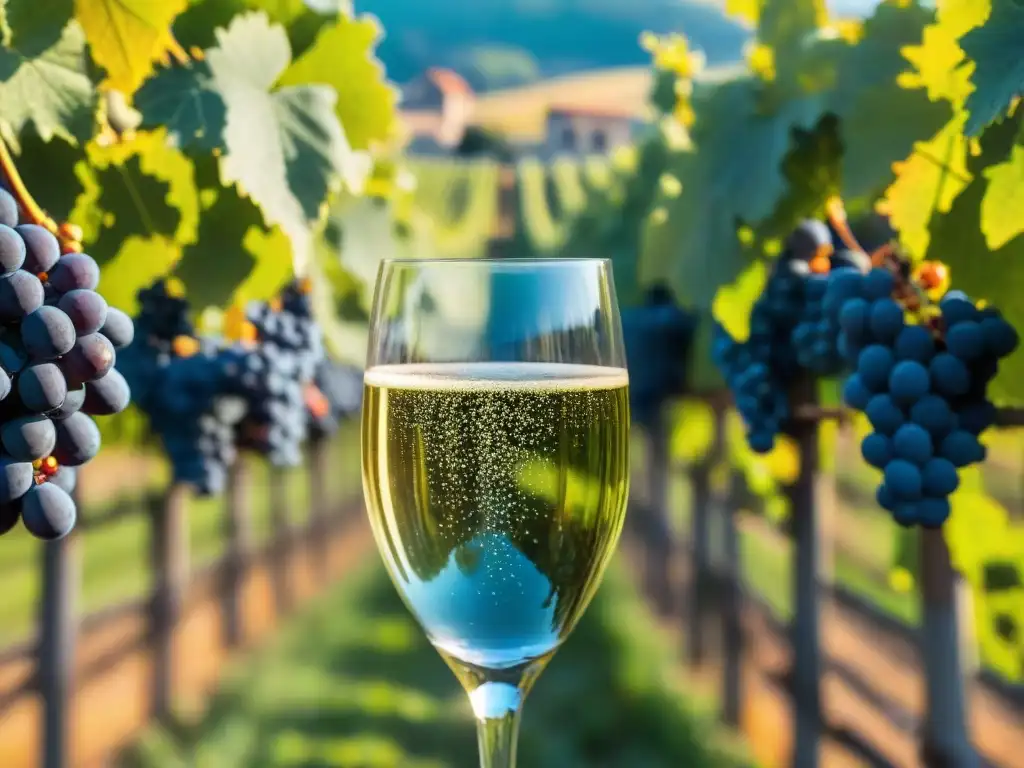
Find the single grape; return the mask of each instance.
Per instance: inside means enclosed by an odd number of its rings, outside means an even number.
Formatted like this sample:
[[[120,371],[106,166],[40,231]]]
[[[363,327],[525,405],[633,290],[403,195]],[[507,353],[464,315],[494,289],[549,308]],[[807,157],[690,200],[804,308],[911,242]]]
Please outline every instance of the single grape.
[[[57,422],[56,431],[56,446],[52,452],[54,456],[61,465],[74,466],[80,466],[95,457],[99,450],[101,443],[100,433],[94,422],[85,414],[78,412],[61,421]]]
[[[897,501],[884,482],[878,486],[876,493],[876,500],[880,507],[890,512],[894,511]]]
[[[13,382],[9,375],[4,371],[0,370],[0,401],[5,400],[10,394],[13,388]]]
[[[958,415],[961,428],[973,434],[978,435],[993,425],[997,416],[997,409],[990,401],[984,400],[982,401],[969,403],[963,406]]]
[[[42,226],[31,224],[21,224],[16,229],[25,242],[26,250],[26,257],[22,268],[26,271],[37,275],[49,272],[61,257],[59,241],[51,232]]]
[[[927,528],[939,528],[944,524],[950,515],[951,511],[950,501],[946,498],[924,498],[917,504],[917,517],[920,524]]]
[[[895,281],[893,275],[884,269],[876,268],[867,274],[864,279],[864,295],[868,300],[875,301],[890,297],[895,287]]]
[[[860,376],[854,372],[846,381],[843,388],[843,400],[850,407],[862,411],[865,409],[872,396],[871,390],[867,388]]]
[[[77,484],[77,471],[75,467],[61,466],[57,468],[57,472],[48,478],[48,483],[52,484],[60,488],[70,495],[74,493],[75,488]]]
[[[0,223],[0,272],[11,273],[21,268],[26,256],[25,242],[17,231],[9,226]]]
[[[104,336],[98,333],[81,336],[74,344],[72,349],[61,359],[60,364],[70,387],[97,380],[109,371],[115,363],[116,355],[112,343]]]
[[[892,441],[884,435],[877,433],[873,433],[866,436],[862,442],[861,449],[863,457],[868,464],[879,469],[883,469],[894,457]]]
[[[969,390],[971,381],[970,372],[961,360],[946,351],[936,355],[932,360],[929,367],[932,388],[938,393],[949,396],[957,396],[965,394]]]
[[[984,456],[983,448],[975,435],[963,430],[955,430],[944,438],[939,449],[939,455],[948,460],[956,467],[961,468],[982,460]]]
[[[58,366],[52,363],[33,364],[25,369],[18,377],[18,394],[25,406],[31,411],[39,414],[49,412],[59,408],[63,404],[67,394],[67,385],[63,374]]]
[[[904,312],[897,302],[890,298],[885,298],[876,301],[871,305],[869,323],[871,331],[875,338],[886,343],[890,343],[894,341],[904,326]]]
[[[59,293],[64,294],[76,289],[95,290],[99,283],[100,275],[99,267],[91,257],[85,254],[77,253],[71,253],[63,256],[49,273],[49,282]]]
[[[105,324],[108,311],[108,305],[101,295],[92,290],[84,289],[75,289],[63,295],[56,306],[66,313],[73,323],[77,335],[82,336],[99,331]]]
[[[86,388],[83,384],[77,387],[69,390],[62,405],[54,411],[48,414],[50,418],[57,421],[65,419],[71,415],[80,411],[83,407],[87,394]]]
[[[22,519],[26,529],[36,537],[45,540],[57,540],[68,534],[74,527],[76,520],[76,506],[71,496],[59,487],[51,483],[43,483],[34,486],[25,494],[22,510]]]
[[[28,356],[20,337],[12,331],[0,332],[0,366],[10,374],[16,374],[25,366],[28,360]]]
[[[18,207],[16,201],[9,191],[0,186],[0,224],[12,228],[17,226],[19,218]]]
[[[44,416],[32,415],[9,421],[0,426],[0,441],[8,454],[16,460],[29,462],[45,458],[53,452],[56,439],[56,431],[52,422]]]
[[[838,318],[840,327],[852,340],[859,341],[866,337],[869,332],[869,305],[864,299],[856,298],[845,301],[840,310]]]
[[[930,385],[929,372],[921,363],[910,360],[905,360],[895,365],[889,377],[889,389],[895,401],[904,404],[910,404],[922,398],[927,394]]]
[[[134,324],[129,316],[117,308],[109,307],[106,314],[106,319],[100,332],[110,340],[115,349],[121,349],[130,345],[134,338]]]
[[[881,345],[873,345],[863,349],[858,358],[857,371],[863,383],[872,391],[879,392],[887,386],[894,361],[893,355],[889,348]]]
[[[1019,342],[1019,337],[1013,326],[1000,317],[985,317],[979,324],[984,341],[986,351],[994,358],[999,359],[1006,357],[1015,350]]]
[[[972,321],[965,321],[951,327],[946,331],[946,343],[948,351],[959,359],[966,361],[972,361],[985,353],[984,336],[980,324]]]
[[[896,502],[892,508],[893,521],[904,528],[908,528],[918,522],[918,510],[919,502],[913,501]]]
[[[45,297],[42,283],[36,276],[22,270],[8,274],[0,275],[0,322],[9,323],[21,322],[29,314],[43,306]]]
[[[822,247],[827,246],[831,247],[831,234],[826,224],[817,220],[809,219],[801,222],[787,239],[784,250],[793,258],[805,261],[809,261],[816,255]]]
[[[111,415],[123,412],[130,401],[130,389],[125,379],[116,369],[112,368],[104,375],[98,379],[85,385],[86,397],[82,410],[88,415]]]
[[[897,430],[893,438],[893,450],[896,456],[922,466],[932,455],[933,447],[930,435],[923,427],[912,423],[905,423]]]
[[[864,411],[873,427],[879,432],[886,435],[894,435],[905,420],[902,410],[897,406],[889,395],[879,394],[873,397]]]
[[[6,534],[15,528],[20,519],[22,503],[22,499],[20,498],[15,501],[5,505],[0,505],[0,535]],[[0,188],[0,192],[4,191]]]
[[[954,429],[957,422],[956,418],[945,399],[935,395],[926,395],[911,407],[910,416],[911,420],[924,428],[936,439],[944,436]]]
[[[934,457],[927,461],[922,472],[924,493],[928,496],[940,497],[950,495],[957,489],[959,482],[956,466],[946,458]]]
[[[14,502],[26,493],[34,483],[34,474],[32,465],[28,462],[19,462],[4,456],[0,461],[0,506],[5,506]]]
[[[764,454],[770,452],[774,445],[774,434],[770,431],[764,430],[762,431],[755,431],[748,434],[748,443],[752,451],[760,454]]]
[[[916,501],[921,497],[923,480],[920,469],[914,464],[902,459],[896,459],[887,465],[884,471],[885,484],[892,494],[894,498],[903,501]]]
[[[922,326],[906,326],[900,332],[896,339],[894,347],[897,360],[912,360],[922,363],[928,363],[935,354],[935,341],[930,331]]]
[[[66,354],[71,351],[75,344],[76,338],[75,330],[71,320],[65,313],[56,307],[42,306],[27,316],[21,324],[21,337],[30,358],[37,360],[50,360]]]
[[[944,322],[947,328],[951,328],[963,322],[974,322],[979,312],[973,303],[961,292],[949,291],[940,303],[940,308]]]

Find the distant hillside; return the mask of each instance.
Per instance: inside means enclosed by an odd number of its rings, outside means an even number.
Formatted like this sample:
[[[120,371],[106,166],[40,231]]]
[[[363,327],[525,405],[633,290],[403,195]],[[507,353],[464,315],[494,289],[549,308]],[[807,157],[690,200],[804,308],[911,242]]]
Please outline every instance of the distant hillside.
[[[392,79],[402,84],[431,66],[451,67],[465,76],[478,91],[589,70],[641,66],[650,60],[637,42],[642,32],[649,30],[660,34],[679,30],[687,35],[695,46],[703,50],[710,65],[732,62],[738,59],[750,32],[725,15],[713,0],[432,0],[356,0],[357,9],[378,15],[387,33],[379,51]]]
[[[543,136],[547,111],[550,105],[599,109],[612,108],[641,117],[645,115],[651,83],[651,73],[647,67],[631,67],[590,72],[552,79],[526,86],[493,91],[480,97],[475,107],[472,122],[490,128],[515,141],[536,141]]]

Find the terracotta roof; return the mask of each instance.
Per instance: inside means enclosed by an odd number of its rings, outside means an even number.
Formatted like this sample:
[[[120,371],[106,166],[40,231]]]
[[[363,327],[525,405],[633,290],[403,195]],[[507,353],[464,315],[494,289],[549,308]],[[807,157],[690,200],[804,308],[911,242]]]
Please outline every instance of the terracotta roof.
[[[599,117],[625,119],[628,120],[638,117],[628,110],[622,109],[616,109],[612,107],[590,107],[575,105],[551,105],[548,109],[548,113],[549,117],[553,115],[583,117]]]
[[[448,69],[434,67],[427,70],[426,77],[446,95],[472,95],[473,91],[465,79],[457,73]]]

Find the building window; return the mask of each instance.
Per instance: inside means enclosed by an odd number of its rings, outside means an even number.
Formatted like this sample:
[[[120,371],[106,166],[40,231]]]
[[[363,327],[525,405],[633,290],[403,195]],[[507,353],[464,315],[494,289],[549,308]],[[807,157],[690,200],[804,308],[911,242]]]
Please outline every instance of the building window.
[[[573,150],[576,144],[575,133],[571,126],[566,126],[561,131],[561,148],[567,150]]]
[[[596,152],[603,152],[607,150],[608,141],[605,131],[598,129],[593,132],[592,137],[592,149]]]

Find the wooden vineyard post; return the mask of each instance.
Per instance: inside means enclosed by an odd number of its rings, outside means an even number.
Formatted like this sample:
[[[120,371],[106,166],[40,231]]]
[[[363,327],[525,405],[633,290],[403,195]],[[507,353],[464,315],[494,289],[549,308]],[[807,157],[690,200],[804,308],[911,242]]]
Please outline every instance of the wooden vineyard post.
[[[798,445],[799,474],[795,483],[787,489],[792,519],[793,573],[793,613],[790,626],[792,657],[790,682],[795,716],[795,730],[793,742],[793,765],[802,768],[813,768],[818,765],[819,741],[822,721],[821,710],[820,586],[819,581],[820,559],[820,533],[816,518],[816,479],[819,469],[819,426],[815,419],[792,419],[788,431]],[[794,412],[818,405],[816,382],[808,377],[797,387],[791,400]]]
[[[151,714],[154,719],[165,720],[171,714],[174,672],[174,633],[181,615],[189,576],[188,530],[187,509],[191,489],[186,483],[174,483],[160,502],[155,503],[152,510],[152,561],[155,573],[155,589],[152,602],[151,625],[151,638],[153,646],[151,704]]]
[[[920,538],[920,552],[922,615],[920,643],[925,685],[925,711],[921,748],[921,763],[928,768],[972,768],[978,764],[978,758],[971,743],[966,720],[966,689],[965,659],[969,656],[963,647],[965,634],[960,627],[964,606],[958,596],[967,595],[950,561],[949,552],[941,530],[922,530]]]
[[[36,661],[36,678],[42,702],[42,768],[66,768],[71,765],[69,738],[69,721],[71,710],[77,628],[76,608],[81,570],[80,534],[73,532],[62,539],[42,544],[42,597],[40,607],[40,641]]]
[[[737,522],[738,506],[735,502],[735,496],[730,486],[729,495],[722,509],[723,522],[722,563],[720,567],[722,607],[721,611],[723,667],[722,688],[722,719],[728,726],[739,727],[742,713],[742,665],[745,640],[743,632],[742,613],[743,606],[742,587],[743,574]],[[730,485],[743,482],[742,476],[735,471],[730,477]]]
[[[251,507],[251,467],[246,456],[241,453],[229,470],[226,492],[225,536],[226,554],[221,595],[223,618],[224,644],[230,648],[239,647],[245,640],[244,609],[248,567],[253,549],[253,540]]]
[[[288,490],[288,471],[277,468],[271,468],[269,478],[269,498],[272,526],[270,552],[271,585],[275,607],[275,614],[279,617],[291,610],[292,604],[291,581],[289,571],[289,562],[293,541],[293,529]]]
[[[711,567],[710,537],[710,519],[712,502],[711,475],[713,468],[719,463],[724,444],[725,414],[723,408],[713,405],[713,433],[707,456],[694,465],[690,472],[692,505],[691,514],[691,565],[690,596],[685,624],[688,660],[691,665],[698,665],[703,662],[705,655],[705,619],[707,615],[708,594],[713,578]]]
[[[312,544],[316,577],[324,578],[328,573],[332,519],[330,513],[327,488],[330,470],[330,443],[323,439],[316,439],[310,442],[308,475],[309,483],[309,501],[311,508],[309,529],[312,535]]]
[[[668,494],[671,475],[671,464],[669,446],[669,427],[665,408],[658,408],[647,421],[647,430],[649,445],[647,460],[649,486],[648,507],[648,518],[645,522],[643,536],[644,542],[647,586],[659,611],[668,614],[672,607],[672,583],[671,579],[672,545],[671,528],[668,517]]]

